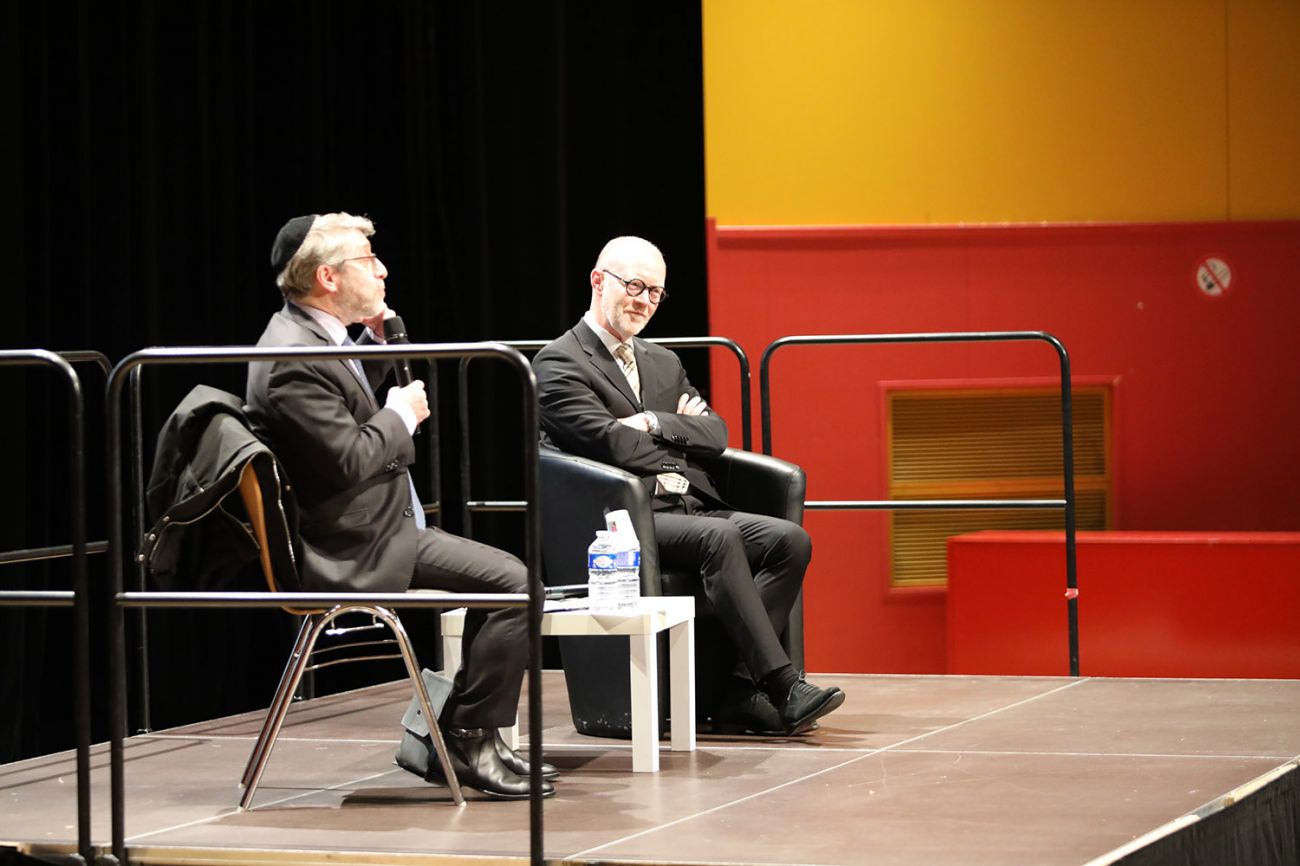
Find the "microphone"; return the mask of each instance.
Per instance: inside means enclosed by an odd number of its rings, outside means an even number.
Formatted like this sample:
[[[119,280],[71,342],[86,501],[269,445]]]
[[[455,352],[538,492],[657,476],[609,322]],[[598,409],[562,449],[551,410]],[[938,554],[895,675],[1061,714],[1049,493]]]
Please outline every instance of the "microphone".
[[[410,343],[404,323],[400,316],[393,316],[383,321],[383,330],[387,344],[394,345],[404,345]],[[401,387],[409,385],[413,380],[412,370],[408,359],[403,358],[395,361],[395,376],[397,384]]]
[[[383,329],[386,343],[390,345],[406,345],[410,343],[404,323],[400,316],[393,316],[383,321]],[[404,387],[412,383],[413,375],[408,358],[396,359],[394,372],[396,382],[399,387]],[[420,428],[418,424],[412,434],[419,434]]]

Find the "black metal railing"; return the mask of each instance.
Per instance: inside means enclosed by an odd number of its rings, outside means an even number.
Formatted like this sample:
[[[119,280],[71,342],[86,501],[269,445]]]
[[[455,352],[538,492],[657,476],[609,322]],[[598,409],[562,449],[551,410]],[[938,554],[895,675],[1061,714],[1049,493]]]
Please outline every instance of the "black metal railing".
[[[73,683],[77,818],[77,856],[84,865],[92,862],[90,768],[91,722],[89,639],[89,593],[86,558],[89,552],[86,537],[84,406],[80,379],[70,363],[98,362],[107,374],[109,359],[97,352],[68,352],[59,354],[41,349],[25,350],[0,350],[0,366],[47,366],[63,376],[68,390],[68,450],[70,545],[9,552],[3,562],[10,563],[65,558],[71,558],[72,590],[35,591],[11,590],[0,591],[0,606],[71,607],[73,611]]]
[[[1070,676],[1079,676],[1076,550],[1076,515],[1072,437],[1072,407],[1069,357],[1064,345],[1053,335],[1040,331],[1003,331],[998,332],[788,336],[774,341],[765,349],[760,366],[760,406],[763,453],[772,454],[771,426],[770,364],[775,353],[785,347],[814,345],[919,344],[970,342],[1042,341],[1048,343],[1059,357],[1062,418],[1063,478],[1064,499],[858,500],[807,501],[805,508],[818,510],[995,509],[1064,509],[1065,524],[1066,592],[1068,627],[1068,653]]]
[[[131,372],[129,383],[131,422],[131,481],[133,493],[133,527],[136,539],[142,537],[148,526],[145,501],[145,486],[146,482],[143,407],[143,366],[137,366]],[[440,455],[440,440],[437,422],[437,376],[429,376],[426,381],[426,393],[433,416],[431,422],[420,427],[427,454],[428,481],[431,497],[420,497],[427,517],[431,516],[435,525],[441,526],[442,519],[440,474],[438,470]],[[149,646],[148,608],[136,608],[135,653],[137,683],[136,696],[136,733],[148,733],[153,730]],[[135,584],[137,591],[145,591],[147,587],[147,568],[144,562],[138,560],[135,564]],[[313,691],[310,673],[302,687],[308,695]],[[99,542],[90,552],[104,552],[107,542]],[[105,357],[104,370],[106,377],[111,368]]]
[[[538,510],[538,477],[536,380],[526,359],[515,350],[498,342],[307,348],[196,347],[142,350],[126,357],[113,370],[108,381],[106,403],[107,502],[110,586],[112,603],[107,607],[110,675],[110,770],[112,855],[122,864],[126,864],[124,742],[128,725],[124,610],[157,606],[278,608],[288,603],[295,606],[364,602],[396,607],[446,608],[465,607],[528,607],[529,690],[529,727],[535,734],[531,739],[530,857],[533,864],[543,864],[541,777],[542,752],[541,631],[543,592],[540,574],[540,522]],[[154,365],[196,365],[285,360],[303,361],[375,358],[435,360],[492,356],[509,364],[520,378],[522,390],[525,562],[528,570],[529,594],[278,593],[126,592],[123,588],[124,563],[134,549],[134,542],[124,537],[122,459],[122,393],[133,370]]]
[[[468,366],[471,359],[465,358],[458,364],[458,416],[461,496],[462,502],[462,527],[466,537],[472,537],[472,515],[478,513],[517,512],[523,510],[523,502],[516,500],[481,500],[472,498],[472,463],[470,441]],[[737,358],[740,390],[742,446],[745,451],[752,448],[752,433],[750,383],[751,379],[749,359],[743,349],[734,341],[725,337],[649,338],[650,343],[671,348],[724,348]],[[501,342],[522,352],[535,352],[545,347],[550,340],[517,340]]]
[[[55,545],[38,548],[31,548],[0,553],[0,565],[46,561],[69,558],[73,556],[73,549],[71,545]],[[95,363],[106,379],[113,366],[108,357],[100,352],[92,350],[73,350],[57,351],[52,352],[70,364]],[[85,546],[85,553],[92,555],[101,554],[107,551],[107,541],[87,542]],[[22,353],[41,352],[46,350],[11,350]],[[12,361],[11,364],[22,365],[21,361]],[[84,421],[84,400],[82,412]],[[84,425],[82,435],[84,442]]]

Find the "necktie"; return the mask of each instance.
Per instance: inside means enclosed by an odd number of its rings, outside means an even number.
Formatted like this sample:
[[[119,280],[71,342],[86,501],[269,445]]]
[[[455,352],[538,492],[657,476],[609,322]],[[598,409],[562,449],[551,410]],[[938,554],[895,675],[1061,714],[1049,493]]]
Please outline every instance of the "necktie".
[[[622,370],[638,400],[642,399],[639,375],[633,350],[630,344],[621,343],[615,348],[614,353],[619,362]],[[656,476],[656,495],[668,493],[682,494],[688,491],[689,483],[685,477],[678,473],[661,473]]]
[[[370,393],[370,387],[363,368],[359,359],[354,358],[350,358],[346,360],[347,365],[363,386],[368,395]],[[344,346],[352,346],[356,345],[355,341],[349,335],[345,335],[341,345]]]
[[[641,399],[641,389],[639,375],[632,346],[626,343],[620,343],[615,349],[614,354],[620,363],[620,367],[637,399]]]
[[[408,482],[409,494],[411,501],[414,519],[418,528],[422,530],[426,528],[426,516],[416,490],[412,476],[408,469],[406,473]],[[357,377],[367,394],[371,396],[370,387],[359,359],[348,359],[347,363],[349,367]],[[347,346],[356,345],[350,336],[345,336],[342,345]]]

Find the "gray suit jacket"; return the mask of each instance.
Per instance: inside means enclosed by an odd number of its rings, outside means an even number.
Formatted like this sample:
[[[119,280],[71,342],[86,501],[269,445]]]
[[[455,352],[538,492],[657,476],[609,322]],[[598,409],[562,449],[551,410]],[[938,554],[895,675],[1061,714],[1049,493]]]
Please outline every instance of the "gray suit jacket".
[[[727,445],[726,421],[712,411],[702,416],[685,416],[675,412],[680,394],[696,395],[675,352],[633,337],[633,345],[643,396],[638,401],[615,359],[586,324],[581,322],[545,347],[534,359],[533,366],[537,378],[543,443],[567,452],[622,468],[639,475],[652,495],[657,473],[676,472],[686,476],[696,496],[723,504],[711,478],[698,460],[720,455]],[[617,419],[646,410],[654,411],[661,427],[654,435],[620,424]]]
[[[268,442],[286,470],[300,509],[303,556],[299,571],[307,591],[358,591],[401,592],[408,587],[414,571],[417,532],[409,490],[407,466],[415,460],[414,444],[397,412],[379,407],[372,390],[383,378],[391,364],[366,364],[370,387],[365,387],[347,361],[334,360],[302,362],[283,361],[250,363],[246,398],[247,414],[256,433]],[[308,315],[288,303],[269,322],[257,346],[330,346],[326,332]]]

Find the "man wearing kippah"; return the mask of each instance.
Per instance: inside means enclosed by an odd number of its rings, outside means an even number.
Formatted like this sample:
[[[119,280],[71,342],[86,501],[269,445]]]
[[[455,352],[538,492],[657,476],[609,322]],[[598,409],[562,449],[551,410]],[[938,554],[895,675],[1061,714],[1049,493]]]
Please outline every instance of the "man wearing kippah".
[[[246,400],[253,427],[271,446],[290,476],[300,509],[302,553],[299,570],[306,591],[403,592],[412,587],[464,592],[527,592],[527,568],[509,553],[426,526],[407,467],[415,461],[413,430],[430,414],[423,381],[388,388],[381,404],[374,391],[392,369],[392,361],[317,360],[250,363]],[[358,343],[384,342],[382,323],[394,315],[384,301],[387,270],[370,246],[374,228],[369,219],[342,213],[293,217],[278,232],[270,258],[285,304],[266,325],[258,346],[329,346],[353,343],[346,328],[357,323],[366,327]],[[528,798],[528,763],[503,743],[498,729],[514,724],[526,659],[526,613],[524,608],[468,611],[463,638],[463,663],[439,718],[459,782],[499,799]],[[428,779],[440,772],[437,759],[432,759]],[[546,764],[542,774],[552,779],[558,772]],[[544,783],[544,796],[555,794],[549,781]]]

